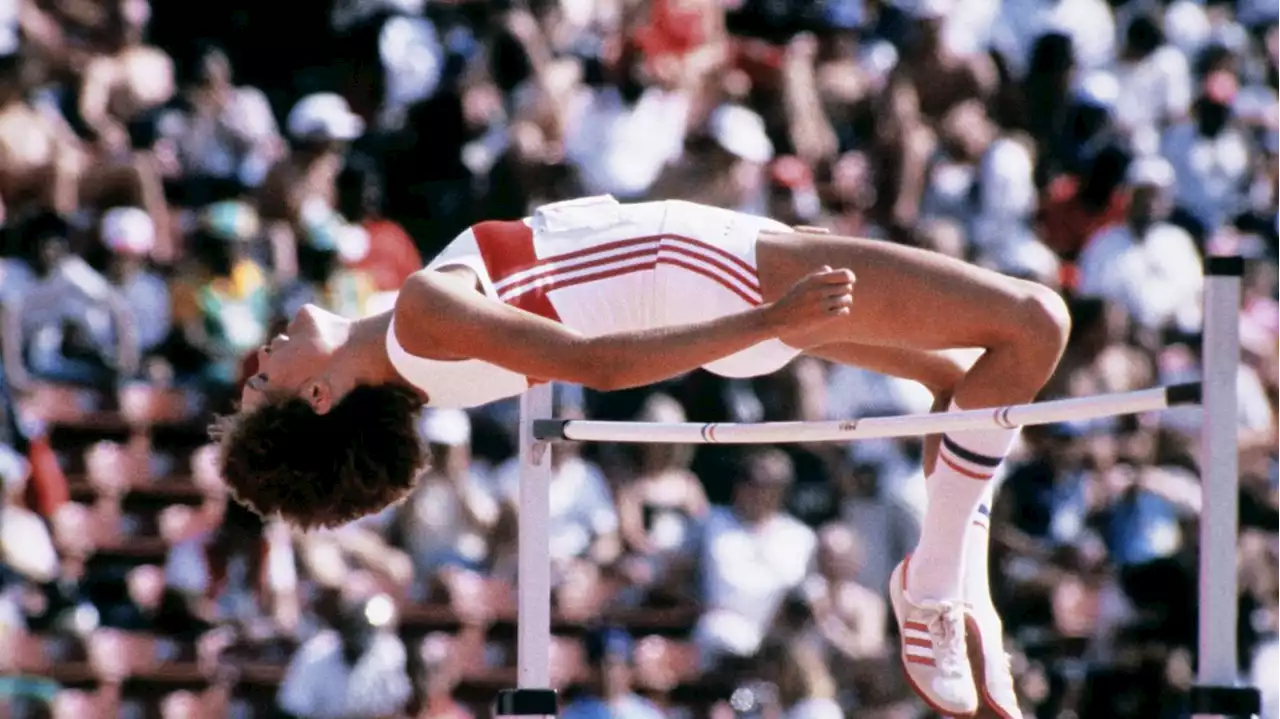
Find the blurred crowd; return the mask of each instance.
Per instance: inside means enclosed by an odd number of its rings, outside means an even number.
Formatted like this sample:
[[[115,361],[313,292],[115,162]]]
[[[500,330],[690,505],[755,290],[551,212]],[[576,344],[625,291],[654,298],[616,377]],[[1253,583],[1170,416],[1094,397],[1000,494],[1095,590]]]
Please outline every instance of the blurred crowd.
[[[514,684],[517,490],[514,403],[422,414],[420,430],[434,463],[408,501],[338,530],[299,534],[228,502],[204,428],[213,413],[229,411],[254,349],[305,301],[354,317],[387,309],[400,282],[473,221],[524,216],[535,204],[580,195],[688,199],[933,250],[1061,289],[1072,305],[1074,336],[1045,398],[1117,392],[1200,377],[1202,256],[1245,255],[1239,383],[1240,532],[1237,563],[1240,679],[1263,689],[1265,718],[1280,717],[1277,550],[1277,6],[1266,0],[536,0],[352,0],[149,4],[147,0],[11,0],[0,9],[0,716],[351,719],[490,716],[494,692]],[[887,575],[916,540],[924,497],[919,439],[744,449],[601,445],[555,447],[551,537],[555,612],[552,672],[568,718],[710,717],[916,719],[929,715],[903,681],[886,600]],[[1179,717],[1196,668],[1200,410],[1025,429],[1002,473],[992,518],[992,576],[1027,717]],[[805,358],[774,376],[732,381],[697,372],[653,388],[605,394],[557,386],[559,415],[654,421],[812,420],[928,411],[932,400],[922,386]]]

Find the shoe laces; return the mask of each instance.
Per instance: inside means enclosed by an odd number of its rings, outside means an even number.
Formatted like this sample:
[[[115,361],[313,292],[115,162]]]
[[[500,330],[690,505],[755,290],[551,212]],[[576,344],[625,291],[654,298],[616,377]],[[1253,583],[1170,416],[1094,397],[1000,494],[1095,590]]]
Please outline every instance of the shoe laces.
[[[968,662],[965,640],[964,610],[961,603],[950,601],[928,602],[918,607],[921,613],[921,618],[928,628],[933,645],[935,666],[939,671],[952,676],[963,675],[963,668]]]

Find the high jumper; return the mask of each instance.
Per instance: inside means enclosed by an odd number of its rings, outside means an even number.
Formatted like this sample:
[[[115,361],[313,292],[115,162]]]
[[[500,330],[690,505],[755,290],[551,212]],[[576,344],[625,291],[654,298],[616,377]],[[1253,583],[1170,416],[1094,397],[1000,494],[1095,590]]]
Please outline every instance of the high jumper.
[[[421,406],[471,407],[518,395],[535,382],[562,381],[607,391],[656,383],[699,368],[730,378],[771,374],[802,354],[920,381],[934,393],[938,409],[999,407],[1032,401],[1056,369],[1069,334],[1069,314],[1060,296],[1048,288],[937,254],[881,241],[839,236],[714,207],[675,200],[624,204],[606,195],[550,204],[522,220],[481,222],[465,231],[425,268],[405,281],[392,311],[352,321],[307,305],[259,353],[259,371],[247,381],[239,412],[218,422],[223,472],[238,499],[265,515],[278,515],[299,526],[332,526],[378,511],[408,493],[426,459],[413,425]],[[1020,717],[987,578],[987,520],[992,478],[1017,430],[994,428],[932,437],[927,509],[918,548],[893,573],[890,592],[902,639],[902,662],[913,687],[936,711],[951,716],[971,716],[984,704],[1004,719]],[[971,366],[948,353],[948,349],[983,349]],[[982,648],[974,662],[966,652],[966,634]]]

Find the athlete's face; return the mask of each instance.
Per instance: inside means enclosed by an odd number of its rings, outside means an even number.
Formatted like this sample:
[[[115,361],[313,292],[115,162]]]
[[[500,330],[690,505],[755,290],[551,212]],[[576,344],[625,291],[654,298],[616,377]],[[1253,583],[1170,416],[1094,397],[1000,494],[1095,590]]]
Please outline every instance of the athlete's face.
[[[242,408],[251,410],[269,398],[301,396],[316,407],[317,402],[328,389],[325,374],[334,353],[347,336],[350,321],[308,303],[301,308],[282,334],[276,336],[257,351],[258,372],[247,381],[242,398]]]

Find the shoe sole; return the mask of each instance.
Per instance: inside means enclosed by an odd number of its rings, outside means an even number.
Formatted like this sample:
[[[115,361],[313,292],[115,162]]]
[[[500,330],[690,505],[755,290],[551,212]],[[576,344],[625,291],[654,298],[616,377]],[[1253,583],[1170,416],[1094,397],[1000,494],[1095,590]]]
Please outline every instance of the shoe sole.
[[[965,620],[966,632],[966,648],[971,665],[974,669],[975,685],[979,695],[980,703],[993,712],[1001,719],[1022,719],[1006,712],[992,697],[986,685],[986,674],[985,655],[981,630],[975,618],[966,612]]]
[[[913,678],[900,643],[899,656],[899,662],[903,670],[906,681],[916,695],[933,711],[941,716],[953,719],[971,719],[976,716],[981,706],[970,712],[958,712],[941,707],[929,698],[928,694],[920,688]],[[890,601],[901,636],[903,622],[899,608],[899,600],[905,600],[898,587],[907,570],[909,557],[901,562],[896,570],[891,574],[890,585]],[[978,688],[975,674],[975,688]],[[967,630],[966,632],[966,650],[967,648]],[[1001,719],[1011,719],[1006,716]],[[966,614],[966,622],[969,620]]]

